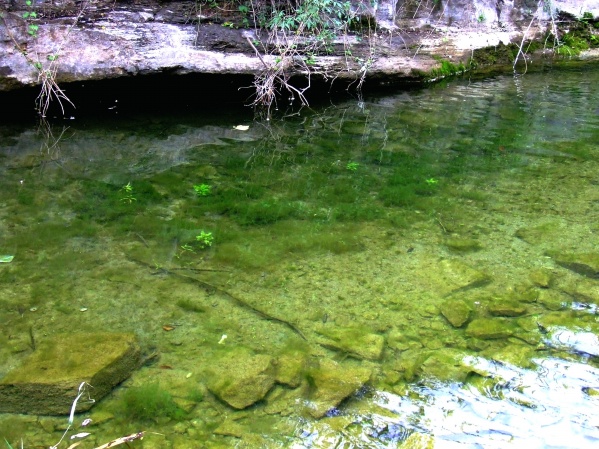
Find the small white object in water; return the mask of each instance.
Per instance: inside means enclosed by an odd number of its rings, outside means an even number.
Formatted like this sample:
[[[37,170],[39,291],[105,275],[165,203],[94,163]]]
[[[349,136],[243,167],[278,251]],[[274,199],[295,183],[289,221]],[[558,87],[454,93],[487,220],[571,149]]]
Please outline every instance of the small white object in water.
[[[238,125],[233,128],[240,131],[246,131],[250,128],[249,127],[248,125]]]
[[[86,432],[82,432],[71,436],[70,439],[83,438],[88,436],[92,433]]]
[[[225,334],[223,334],[220,339],[218,343],[219,344],[224,344],[224,343],[228,336]]]

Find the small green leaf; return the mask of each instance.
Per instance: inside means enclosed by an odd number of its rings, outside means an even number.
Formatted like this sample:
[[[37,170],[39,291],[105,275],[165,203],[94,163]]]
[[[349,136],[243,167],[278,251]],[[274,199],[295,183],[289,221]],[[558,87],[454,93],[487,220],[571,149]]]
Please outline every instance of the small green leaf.
[[[0,263],[9,263],[14,259],[14,255],[0,255]]]

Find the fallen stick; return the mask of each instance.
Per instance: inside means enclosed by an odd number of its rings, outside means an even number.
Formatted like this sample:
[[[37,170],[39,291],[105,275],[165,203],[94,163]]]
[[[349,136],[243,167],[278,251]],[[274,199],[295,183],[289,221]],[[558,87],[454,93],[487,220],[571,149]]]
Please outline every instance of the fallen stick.
[[[180,273],[164,268],[160,268],[160,271],[166,274],[197,284],[210,291],[218,292],[233,301],[241,307],[248,310],[262,318],[270,321],[274,321],[283,324],[305,340],[307,339],[301,330],[291,322],[278,318],[263,311],[253,306],[242,299],[235,296],[223,289],[214,285],[191,276]],[[155,266],[138,259],[128,256],[128,259],[134,262],[150,268],[155,268]]]

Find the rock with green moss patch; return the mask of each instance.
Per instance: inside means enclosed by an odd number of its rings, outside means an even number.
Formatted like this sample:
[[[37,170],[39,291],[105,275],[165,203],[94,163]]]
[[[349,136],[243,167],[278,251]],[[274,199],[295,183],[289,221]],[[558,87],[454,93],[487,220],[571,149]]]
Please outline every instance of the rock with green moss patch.
[[[281,354],[275,362],[276,368],[276,382],[295,388],[299,386],[303,378],[306,362],[305,355],[299,351]]]
[[[0,412],[9,413],[30,413],[44,415],[69,414],[73,402],[77,396],[82,382],[86,382],[93,387],[90,391],[90,395],[96,402],[105,396],[117,385],[127,378],[140,366],[142,359],[141,349],[134,335],[123,333],[94,333],[80,334],[72,333],[59,335],[40,341],[35,351],[18,367],[8,373],[0,382]],[[86,396],[77,402],[77,412],[89,410],[95,403],[85,400]]]
[[[544,288],[549,288],[551,283],[553,279],[553,273],[549,269],[542,268],[536,269],[530,272],[528,276],[531,282],[539,287]]]
[[[543,290],[539,293],[538,302],[544,306],[547,310],[556,311],[564,309],[568,303],[572,300],[563,293],[558,291],[552,290]]]
[[[220,355],[210,366],[208,373],[207,386],[210,392],[231,406],[237,409],[243,409],[263,399],[275,383],[275,368],[272,357],[266,355],[256,354],[245,348],[237,348]]]
[[[444,244],[451,250],[455,252],[472,252],[479,251],[482,247],[478,241],[474,239],[453,237],[445,240]]]
[[[524,368],[532,368],[535,366],[532,360],[536,355],[535,348],[522,344],[509,344],[499,349],[495,348],[484,351],[481,352],[481,355],[487,358],[514,365]]]
[[[440,305],[440,310],[442,314],[452,326],[458,328],[464,325],[470,318],[472,311],[469,305],[462,300],[458,299],[449,299]]]
[[[319,335],[318,339],[318,343],[326,347],[341,351],[360,359],[377,360],[381,358],[385,342],[385,338],[381,335],[367,331],[367,329],[355,327],[342,328],[324,325],[317,329]]]
[[[423,378],[431,378],[442,381],[450,381],[461,382],[465,381],[471,369],[463,364],[463,359],[466,354],[459,350],[447,348],[435,351],[431,351],[430,355],[422,364],[420,368],[420,373]]]
[[[519,302],[510,299],[504,298],[495,298],[489,303],[488,308],[490,314],[494,316],[511,317],[515,317],[523,315],[527,312],[527,308]]]
[[[466,330],[466,334],[471,337],[485,340],[490,339],[502,339],[510,337],[514,334],[514,329],[512,323],[506,319],[500,318],[495,318],[491,319],[487,318],[479,318],[470,322]]]
[[[370,369],[362,366],[354,366],[342,365],[330,360],[322,360],[319,367],[313,370],[309,374],[310,382],[313,388],[309,400],[309,412],[312,417],[317,418],[323,417],[327,412],[336,407],[345,399],[355,393],[366,384],[370,380],[372,373]]]
[[[516,231],[515,236],[532,245],[539,245],[544,243],[557,241],[564,231],[564,227],[560,223],[554,222],[548,222],[535,227],[526,228],[522,228]]]
[[[424,267],[428,276],[428,281],[440,296],[447,296],[456,292],[483,286],[490,282],[490,277],[484,273],[456,259],[446,259],[439,262],[432,262],[428,267]]]
[[[555,261],[559,265],[583,276],[594,279],[599,279],[599,253],[558,253],[554,252],[549,254]]]

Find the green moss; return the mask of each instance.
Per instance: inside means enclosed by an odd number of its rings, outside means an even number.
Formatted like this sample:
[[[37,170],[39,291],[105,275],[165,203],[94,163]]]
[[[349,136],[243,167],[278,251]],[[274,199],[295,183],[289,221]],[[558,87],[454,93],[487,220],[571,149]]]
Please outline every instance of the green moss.
[[[185,412],[177,406],[169,392],[160,388],[159,383],[152,383],[136,387],[132,387],[125,392],[122,398],[122,412],[125,418],[137,421],[151,421],[160,418],[165,417],[177,420],[184,418]]]

